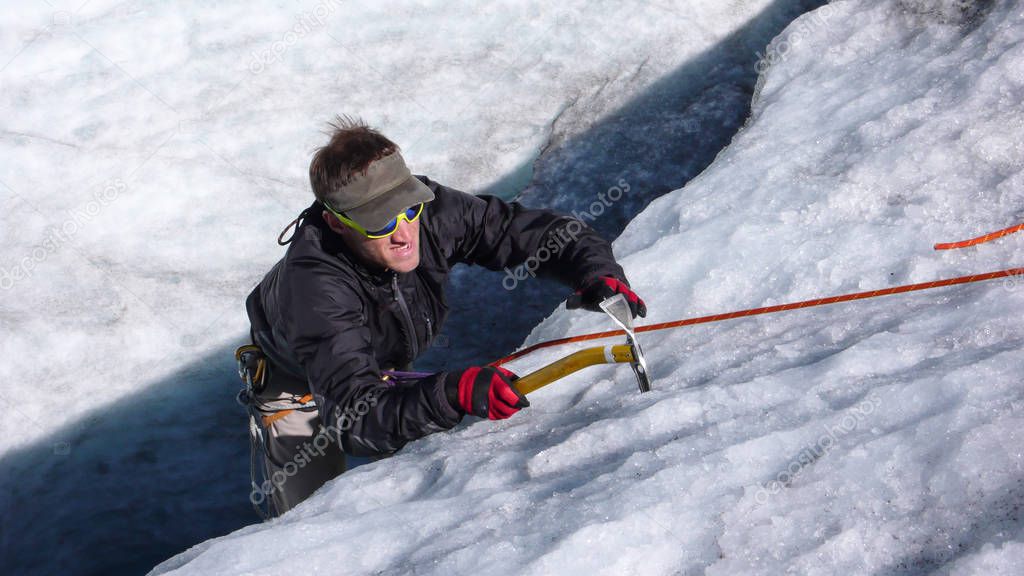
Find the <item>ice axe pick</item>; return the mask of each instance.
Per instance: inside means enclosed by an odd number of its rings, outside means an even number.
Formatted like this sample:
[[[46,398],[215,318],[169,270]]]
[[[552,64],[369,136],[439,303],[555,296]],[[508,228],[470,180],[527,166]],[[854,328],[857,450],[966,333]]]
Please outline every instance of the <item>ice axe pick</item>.
[[[639,389],[641,393],[651,391],[651,382],[645,358],[635,334],[632,315],[628,303],[622,294],[618,294],[600,303],[601,309],[611,317],[614,322],[622,328],[626,335],[626,344],[587,348],[576,352],[543,367],[516,380],[513,385],[521,394],[527,394],[586,367],[599,364],[622,363],[629,363],[637,379]]]

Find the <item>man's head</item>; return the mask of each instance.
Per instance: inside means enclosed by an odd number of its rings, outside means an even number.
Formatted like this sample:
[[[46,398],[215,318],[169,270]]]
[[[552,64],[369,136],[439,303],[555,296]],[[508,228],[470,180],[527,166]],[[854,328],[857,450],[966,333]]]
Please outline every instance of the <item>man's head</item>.
[[[326,207],[322,214],[332,231],[340,235],[352,252],[367,265],[407,273],[416,268],[419,262],[419,228],[418,213],[411,209],[433,199],[433,193],[409,172],[396,144],[360,121],[339,117],[332,127],[328,144],[317,150],[310,165],[310,181],[317,200]]]

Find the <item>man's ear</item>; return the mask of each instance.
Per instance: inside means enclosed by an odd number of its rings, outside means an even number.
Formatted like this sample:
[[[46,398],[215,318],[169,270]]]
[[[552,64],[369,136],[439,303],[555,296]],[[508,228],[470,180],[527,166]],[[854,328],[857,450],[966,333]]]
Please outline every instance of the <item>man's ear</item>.
[[[345,235],[343,234],[345,227],[342,223],[327,210],[322,210],[322,217],[332,231],[340,235]]]

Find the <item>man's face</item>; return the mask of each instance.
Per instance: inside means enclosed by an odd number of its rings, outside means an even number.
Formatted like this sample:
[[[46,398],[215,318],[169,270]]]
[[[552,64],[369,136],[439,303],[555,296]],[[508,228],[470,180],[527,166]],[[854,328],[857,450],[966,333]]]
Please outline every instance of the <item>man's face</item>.
[[[386,238],[371,239],[341,222],[329,212],[325,210],[322,214],[324,219],[332,230],[342,236],[345,243],[360,260],[371,267],[388,269],[401,273],[410,272],[418,266],[420,260],[419,243],[419,220],[412,222],[400,218],[396,232]]]

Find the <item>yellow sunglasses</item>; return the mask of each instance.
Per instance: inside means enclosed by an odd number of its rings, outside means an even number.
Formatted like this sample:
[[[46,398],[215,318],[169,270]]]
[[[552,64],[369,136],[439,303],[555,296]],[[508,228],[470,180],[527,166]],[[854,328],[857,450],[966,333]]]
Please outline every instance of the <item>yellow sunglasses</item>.
[[[354,221],[334,209],[324,200],[323,204],[338,220],[347,226],[354,229],[368,238],[373,239],[385,238],[393,234],[397,231],[400,220],[405,220],[410,223],[414,222],[419,218],[423,211],[425,204],[421,203],[408,208],[394,218],[379,230],[369,231],[364,228]]]

